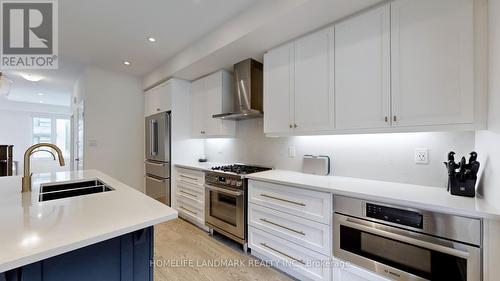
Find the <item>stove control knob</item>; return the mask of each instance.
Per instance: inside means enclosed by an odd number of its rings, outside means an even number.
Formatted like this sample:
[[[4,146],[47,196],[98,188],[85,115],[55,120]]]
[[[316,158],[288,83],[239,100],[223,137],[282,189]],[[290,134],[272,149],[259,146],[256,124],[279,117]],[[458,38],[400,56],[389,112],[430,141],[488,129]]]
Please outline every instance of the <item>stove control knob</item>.
[[[235,180],[231,180],[230,183],[230,185],[235,186],[236,185],[236,181]]]
[[[242,181],[237,181],[236,184],[236,186],[241,187],[242,185]]]

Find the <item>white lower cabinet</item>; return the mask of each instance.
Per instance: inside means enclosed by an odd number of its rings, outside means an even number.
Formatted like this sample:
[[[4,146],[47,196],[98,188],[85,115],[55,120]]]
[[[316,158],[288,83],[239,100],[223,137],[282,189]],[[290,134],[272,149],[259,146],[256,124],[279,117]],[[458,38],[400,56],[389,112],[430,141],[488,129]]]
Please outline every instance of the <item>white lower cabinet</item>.
[[[331,256],[332,250],[332,197],[330,193],[309,190],[283,185],[253,180],[249,180],[248,194],[248,225],[249,247],[253,255],[300,280],[332,280]]]
[[[180,217],[188,221],[205,230],[207,230],[205,223],[205,200],[204,177],[204,172],[200,171],[181,168],[177,167],[175,175],[175,197],[176,207]]]
[[[331,280],[331,268],[329,264],[329,257],[316,252],[254,227],[249,227],[249,245],[253,255],[269,263],[279,269],[287,273],[300,280]]]

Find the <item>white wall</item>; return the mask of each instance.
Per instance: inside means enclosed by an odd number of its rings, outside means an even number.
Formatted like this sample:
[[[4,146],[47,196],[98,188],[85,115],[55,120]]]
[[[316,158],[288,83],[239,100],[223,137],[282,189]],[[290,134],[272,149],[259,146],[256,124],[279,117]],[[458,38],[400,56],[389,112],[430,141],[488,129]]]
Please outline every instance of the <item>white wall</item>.
[[[143,191],[144,131],[144,102],[140,78],[116,73],[94,67],[88,67],[83,73],[74,90],[84,99],[85,107],[84,124],[85,132],[84,169],[97,169],[139,190]]]
[[[446,186],[446,171],[443,163],[449,150],[454,150],[459,155],[466,155],[474,148],[474,132],[417,133],[381,134],[353,135],[290,137],[284,138],[268,138],[264,136],[262,126],[262,119],[237,121],[237,137],[233,139],[207,139],[205,145],[205,152],[209,160],[215,162],[241,162],[253,164],[270,165],[278,169],[284,169],[300,171],[302,167],[302,155],[307,154],[319,154],[331,156],[333,175],[363,178],[442,187]],[[429,148],[429,165],[418,165],[414,163],[414,148]],[[296,158],[288,158],[288,146],[294,146],[296,150]]]
[[[14,102],[3,99],[0,99],[0,144],[14,145],[13,151],[14,155],[13,160],[18,162],[18,175],[22,174],[24,152],[32,145],[32,116],[51,116],[53,115],[69,117],[69,108],[60,106],[43,105],[28,103]],[[31,172],[38,173],[56,171],[68,171],[70,167],[69,159],[66,159],[66,166],[60,167],[58,162],[50,158],[37,158],[31,157]]]
[[[498,208],[500,208],[500,79],[499,81],[500,73],[500,0],[489,0],[489,73],[488,130],[476,132],[476,148],[483,168],[479,187],[479,191],[484,194],[486,200]]]

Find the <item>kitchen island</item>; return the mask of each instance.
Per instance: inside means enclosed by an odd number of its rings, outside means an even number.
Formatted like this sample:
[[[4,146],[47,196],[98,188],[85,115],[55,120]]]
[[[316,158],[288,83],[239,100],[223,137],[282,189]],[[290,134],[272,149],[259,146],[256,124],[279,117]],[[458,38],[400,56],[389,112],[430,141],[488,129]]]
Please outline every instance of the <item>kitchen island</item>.
[[[33,192],[21,193],[21,177],[0,177],[0,281],[21,280],[25,281],[38,280],[50,281],[69,280],[152,280],[152,268],[149,263],[153,257],[153,225],[177,218],[177,211],[155,200],[103,173],[95,170],[86,170],[75,172],[62,172],[33,175]],[[40,202],[40,186],[47,183],[58,183],[96,179],[111,187],[111,191],[78,196]]]

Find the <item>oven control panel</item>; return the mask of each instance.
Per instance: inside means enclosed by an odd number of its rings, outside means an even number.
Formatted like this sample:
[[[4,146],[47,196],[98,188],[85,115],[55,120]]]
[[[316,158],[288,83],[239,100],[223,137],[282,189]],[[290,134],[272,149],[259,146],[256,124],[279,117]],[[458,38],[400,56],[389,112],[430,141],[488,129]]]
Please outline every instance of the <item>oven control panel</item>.
[[[401,209],[380,205],[370,203],[366,203],[366,216],[372,218],[380,220],[398,224],[407,226],[415,228],[423,229],[423,215],[417,212],[409,210]]]
[[[206,183],[209,184],[213,184],[221,186],[225,186],[240,189],[242,188],[245,180],[239,177],[228,176],[214,173],[206,173],[205,178]]]

